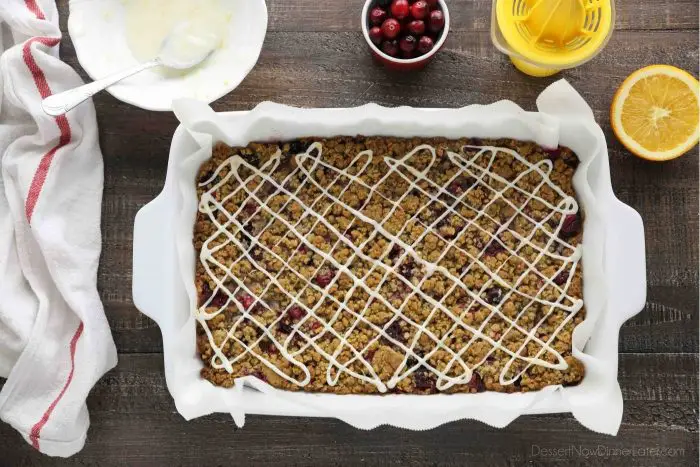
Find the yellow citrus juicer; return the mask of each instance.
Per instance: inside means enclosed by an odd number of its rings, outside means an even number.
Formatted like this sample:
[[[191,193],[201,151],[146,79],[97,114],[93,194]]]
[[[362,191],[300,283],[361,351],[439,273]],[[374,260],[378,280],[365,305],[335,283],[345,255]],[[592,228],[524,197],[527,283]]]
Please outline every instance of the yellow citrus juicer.
[[[591,59],[601,51],[609,39],[613,28],[615,12],[614,0],[493,0],[491,32],[492,41],[497,48],[509,56],[516,68],[529,75],[540,77],[549,76],[563,69],[572,68],[582,64]]]

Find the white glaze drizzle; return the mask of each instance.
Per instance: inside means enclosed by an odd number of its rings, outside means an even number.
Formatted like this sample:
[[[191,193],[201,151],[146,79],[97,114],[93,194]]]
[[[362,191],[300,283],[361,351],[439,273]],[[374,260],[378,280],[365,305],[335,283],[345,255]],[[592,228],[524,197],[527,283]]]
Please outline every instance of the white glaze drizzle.
[[[317,142],[295,157],[296,166],[280,184],[271,176],[280,164],[282,153],[278,150],[259,170],[236,155],[223,162],[201,186],[207,185],[226,167],[229,171],[200,198],[199,210],[208,216],[217,230],[203,242],[199,260],[216,287],[207,301],[197,309],[196,316],[206,333],[214,353],[211,366],[233,372],[232,365],[249,353],[287,381],[305,387],[310,381],[310,371],[296,357],[310,346],[328,361],[327,384],[336,385],[342,372],[376,386],[380,393],[392,388],[422,366],[436,375],[439,391],[471,381],[473,371],[498,349],[511,356],[499,375],[500,384],[512,384],[533,364],[560,370],[568,368],[564,358],[550,345],[564,326],[582,307],[583,301],[566,294],[582,253],[580,245],[575,247],[558,237],[565,216],[578,212],[578,204],[549,179],[553,164],[548,159],[532,164],[511,149],[489,146],[464,146],[477,153],[471,158],[446,150],[450,161],[460,169],[441,186],[427,176],[436,161],[436,149],[428,145],[420,145],[400,159],[383,158],[389,169],[372,187],[360,178],[374,157],[370,150],[359,153],[344,171],[322,161],[322,145]],[[296,271],[270,247],[256,241],[274,221],[282,223],[300,244],[290,258],[303,246],[322,257],[321,265],[331,264],[337,272],[328,287],[320,287]],[[284,310],[273,310],[279,317],[266,327],[251,312],[256,305],[272,310],[262,299],[272,285],[306,312],[282,343],[272,333],[284,316]],[[382,226],[401,206],[401,202],[413,190],[418,190],[433,203],[439,203],[445,210],[428,227],[416,215],[409,218],[395,236]],[[244,257],[268,278],[267,286],[257,296],[225,265],[216,260],[213,254],[232,243],[241,253],[231,264]],[[449,216],[456,216],[465,222],[463,230],[472,226],[491,237],[476,257],[454,244],[460,235],[446,240],[434,227]],[[382,337],[404,352],[403,360],[386,384],[377,375],[367,357],[368,348]],[[334,204],[340,205],[356,218],[375,227],[366,240],[357,246],[344,235],[354,222],[342,233],[324,217]],[[512,285],[497,275],[508,259],[493,271],[481,260],[489,244],[497,240],[509,258],[515,256],[527,266]],[[380,328],[347,306],[348,299],[357,288],[384,305],[395,315]],[[278,213],[295,201],[304,212],[294,224],[267,207],[258,194],[266,181],[274,190],[267,200],[280,193],[288,198]],[[499,304],[505,303],[513,293],[529,300],[513,320],[481,297],[494,284],[505,290]],[[284,288],[278,280],[284,270],[293,274],[306,286],[320,292],[323,297],[311,308]],[[492,196],[471,221],[455,210],[471,189],[478,186],[491,190]],[[299,382],[253,349],[267,337],[286,361],[299,368],[304,376]],[[231,305],[235,306],[240,314],[223,341],[217,344],[206,322]],[[526,167],[512,182],[490,170],[499,151],[509,155]],[[441,255],[434,263],[424,260],[413,248],[432,232],[446,244]],[[251,201],[256,209],[248,218],[253,218],[263,209],[271,218],[253,237],[245,231],[238,216]],[[438,302],[422,291],[421,286],[434,272],[440,272],[453,283]],[[389,277],[397,279],[411,291],[397,309],[379,292]],[[427,318],[418,324],[401,312],[412,294],[433,306]],[[399,200],[387,199],[377,189],[394,174],[400,175],[409,185]],[[457,277],[439,263],[451,248],[469,257],[470,263]],[[320,223],[337,237],[336,243],[325,253],[306,238]],[[490,343],[492,349],[475,365],[470,368],[460,356],[478,339]],[[407,257],[426,272],[416,286],[394,270]],[[388,328],[400,318],[416,330],[411,343],[403,343],[387,334]],[[390,212],[377,223],[362,211],[375,195],[391,206]],[[549,309],[530,331],[516,323],[535,302]],[[566,312],[566,317],[544,342],[536,334],[538,329],[556,309]],[[377,333],[362,349],[355,349],[347,339],[361,322]],[[353,208],[342,201],[343,194],[354,183],[369,190],[367,197],[360,208]],[[256,246],[283,264],[276,276],[260,266],[250,254]],[[426,327],[438,310],[452,318],[453,326],[439,338]],[[474,265],[490,276],[478,292],[470,291],[462,281]],[[459,287],[471,300],[457,315],[441,302]],[[235,336],[235,330],[246,320],[255,324],[263,333],[250,345]],[[363,253],[363,249],[379,233],[390,242],[382,257],[376,260]],[[485,210],[498,199],[513,208],[513,215],[504,223],[491,218]],[[462,318],[472,306],[478,304],[490,312],[477,329],[467,325]],[[342,272],[354,283],[341,301],[324,292],[340,278]],[[456,354],[445,342],[459,326],[471,333],[471,339]],[[534,296],[525,295],[516,288],[531,273],[539,277],[543,285]],[[563,263],[552,277],[546,277],[535,266],[545,255]],[[527,337],[515,353],[502,344],[502,340],[513,328]],[[483,332],[493,315],[507,323],[507,328],[495,340]],[[531,218],[523,209],[531,200],[538,200],[549,212],[539,221]],[[227,280],[254,298],[254,303],[245,309],[225,285]],[[462,193],[455,195],[446,190],[452,182],[466,174],[476,181]],[[410,246],[400,238],[411,221],[424,228],[423,233]],[[427,361],[438,349],[446,352],[452,357],[446,367],[439,371]],[[517,186],[518,180],[534,171],[542,180],[531,193]],[[418,151],[430,151],[431,159],[426,168],[420,171],[408,163]],[[414,351],[421,333],[428,335],[436,346],[422,357]],[[363,277],[356,277],[348,267],[357,257],[373,265]],[[519,215],[534,226],[526,237],[508,227]],[[328,333],[341,342],[331,356],[316,342]],[[344,311],[356,320],[340,335],[332,326]],[[319,184],[312,174],[319,167],[337,175],[326,187]],[[307,183],[321,194],[308,205],[297,196]],[[228,212],[223,204],[242,190],[246,196],[235,213]],[[326,298],[338,307],[327,321],[316,314]],[[545,184],[561,199],[555,206],[536,194]],[[352,251],[352,256],[340,265],[331,253],[341,244]],[[507,229],[521,243],[513,250],[496,238]],[[311,317],[321,324],[321,331],[314,336],[304,334],[304,325]],[[222,350],[228,339],[245,349],[230,359]],[[217,190],[233,177],[236,188],[223,199],[217,200]],[[404,249],[391,266],[382,262],[395,244]],[[382,281],[372,289],[363,280],[375,270],[382,272]],[[218,293],[226,295],[227,302],[211,314],[207,309]],[[538,254],[532,264],[516,253],[526,245]],[[510,189],[527,197],[520,207],[503,194]],[[535,357],[526,357],[519,354],[532,341],[540,347]],[[555,302],[544,300],[540,295],[549,286],[560,294]],[[500,227],[493,233],[486,231],[477,221],[483,217]],[[526,362],[521,370],[506,380],[506,375],[515,360]],[[330,202],[324,213],[316,213],[311,207],[324,197]],[[332,195],[327,189],[342,179],[348,180],[339,194]],[[316,221],[301,235],[296,228],[309,216]],[[546,235],[547,241],[543,248],[531,241],[538,231]],[[560,214],[557,226],[551,232],[543,227],[556,213]],[[289,347],[296,334],[306,342],[293,353]],[[566,283],[559,287],[553,279],[563,272],[569,273]],[[553,244],[572,253],[566,256],[548,251]],[[342,363],[337,358],[347,348],[353,357]],[[485,181],[487,176],[504,186],[496,190]],[[297,177],[302,181],[290,192],[287,182]],[[555,364],[539,358],[545,351],[555,358]],[[439,199],[440,194],[458,200],[451,205]],[[365,371],[361,374],[349,368],[356,361]],[[222,234],[227,240],[211,248],[211,243]],[[475,162],[482,156],[490,157],[484,168]],[[239,170],[243,166],[252,174],[243,180]],[[461,368],[456,377],[448,375],[455,364]],[[252,180],[260,181],[254,190],[247,189]],[[216,266],[225,276],[218,276],[210,266]],[[236,234],[247,238],[249,245],[243,244]],[[434,194],[422,188],[421,183],[433,189]],[[224,223],[219,221],[217,214],[224,214]],[[409,358],[417,362],[408,368]],[[348,171],[353,167],[357,169],[354,175]]]

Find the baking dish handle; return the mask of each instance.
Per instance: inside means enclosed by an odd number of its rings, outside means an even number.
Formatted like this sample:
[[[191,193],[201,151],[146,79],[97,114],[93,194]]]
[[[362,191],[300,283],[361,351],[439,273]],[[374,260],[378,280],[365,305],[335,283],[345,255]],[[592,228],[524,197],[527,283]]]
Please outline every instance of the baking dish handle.
[[[133,259],[132,292],[135,306],[143,313],[155,321],[159,326],[163,326],[158,317],[158,310],[163,308],[165,296],[164,285],[168,267],[164,259],[169,256],[168,246],[171,242],[168,238],[168,213],[164,201],[164,195],[161,194],[138,211],[134,221],[133,244]]]
[[[615,198],[611,212],[612,217],[607,224],[610,228],[608,232],[606,246],[606,270],[609,274],[610,283],[609,302],[611,310],[624,321],[639,313],[644,307],[646,300],[646,273],[644,228],[641,216],[633,209]]]

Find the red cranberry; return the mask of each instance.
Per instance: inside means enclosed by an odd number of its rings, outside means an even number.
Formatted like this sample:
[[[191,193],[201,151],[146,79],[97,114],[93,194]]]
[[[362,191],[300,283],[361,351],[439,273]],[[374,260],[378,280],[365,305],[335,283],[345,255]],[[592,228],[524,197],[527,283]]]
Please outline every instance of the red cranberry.
[[[408,25],[408,31],[412,34],[417,36],[421,36],[425,31],[425,25],[424,21],[420,20],[412,20]]]
[[[220,290],[214,296],[210,303],[210,307],[211,306],[219,308],[223,307],[228,301],[228,297],[224,292]]]
[[[415,371],[413,376],[415,387],[420,390],[435,390],[435,382],[432,376],[428,371],[423,368],[420,368]]]
[[[431,8],[429,9],[433,9],[438,7],[438,0],[425,0],[428,5]]]
[[[399,20],[405,18],[409,15],[409,4],[408,0],[393,0],[391,7],[391,12],[393,16]]]
[[[400,342],[404,342],[403,333],[401,329],[400,325],[398,321],[394,321],[391,325],[386,328],[386,334],[393,339]]]
[[[417,48],[417,52],[422,55],[426,54],[431,51],[434,46],[433,40],[428,36],[421,36],[418,42]]]
[[[416,48],[417,42],[414,36],[409,35],[402,38],[399,43],[399,46],[402,51],[406,53],[412,53],[415,48]]]
[[[428,14],[429,10],[429,6],[425,0],[417,0],[410,8],[411,16],[418,20],[424,19]]]
[[[257,204],[253,201],[248,201],[244,206],[244,210],[247,214],[251,215],[257,211]]]
[[[292,320],[298,320],[304,317],[306,313],[306,311],[297,305],[293,305],[287,310],[287,314],[289,315]]]
[[[398,44],[396,40],[388,40],[384,42],[383,41],[381,48],[384,53],[392,57],[394,57],[398,54],[399,50],[399,48]]]
[[[249,309],[255,300],[252,296],[246,293],[242,293],[236,297],[237,299],[245,310]]]
[[[485,389],[482,378],[481,378],[480,374],[475,371],[472,373],[472,377],[468,383],[468,387],[477,391],[475,392],[481,392],[485,391]]]
[[[379,45],[382,42],[383,38],[383,34],[381,28],[377,26],[373,26],[369,31],[369,35],[370,39],[375,45]]]
[[[393,18],[387,18],[382,24],[381,29],[383,34],[385,38],[389,39],[393,39],[397,37],[401,30],[401,26],[397,19]]]
[[[463,191],[463,189],[459,183],[455,181],[450,184],[447,188],[448,192],[454,195],[460,195]],[[421,50],[421,42],[423,38],[422,37],[419,41],[418,48],[418,52],[422,54],[426,53]]]
[[[576,236],[580,232],[581,228],[581,220],[578,214],[573,214],[565,216],[560,232],[560,237],[565,239],[570,238]]]
[[[393,260],[394,259],[400,255],[403,254],[404,250],[399,245],[395,244],[390,251],[388,257]]]
[[[561,154],[561,149],[559,147],[550,149],[545,148],[544,150],[547,154],[549,159],[554,159],[560,156]]]
[[[434,32],[439,32],[443,28],[445,24],[445,20],[443,12],[439,10],[434,10],[430,12],[429,23],[429,29]]]
[[[331,282],[335,275],[335,271],[331,269],[319,272],[315,278],[317,284],[322,287],[326,287]],[[386,44],[387,42],[383,43]]]
[[[211,289],[206,281],[201,284],[201,288],[199,293],[199,297],[198,306],[203,306],[210,297],[211,293]]]
[[[570,274],[566,271],[561,271],[553,280],[553,282],[559,286],[561,286],[565,284],[568,279],[569,275]]]
[[[409,280],[413,277],[413,273],[414,263],[412,259],[407,259],[409,260],[406,260],[400,265],[398,270],[399,274]]]
[[[387,12],[381,8],[375,7],[370,11],[369,18],[371,24],[376,26],[381,24],[387,17]]]

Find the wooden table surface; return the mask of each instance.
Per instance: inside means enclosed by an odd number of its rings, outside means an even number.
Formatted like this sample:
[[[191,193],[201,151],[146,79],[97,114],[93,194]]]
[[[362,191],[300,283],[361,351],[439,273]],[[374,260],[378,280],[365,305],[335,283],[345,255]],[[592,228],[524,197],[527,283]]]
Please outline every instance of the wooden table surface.
[[[177,123],[172,113],[147,112],[120,102],[103,92],[95,100],[105,166],[105,179],[102,226],[103,250],[98,285],[120,356],[118,366],[100,381],[88,399],[92,424],[85,449],[69,460],[55,460],[39,455],[8,426],[0,423],[0,466],[39,465],[353,465],[357,464],[456,465],[698,465],[698,149],[677,160],[658,165],[639,160],[621,147],[610,130],[608,110],[615,89],[630,72],[650,63],[668,63],[698,73],[698,0],[619,0],[615,33],[603,53],[584,66],[562,73],[590,104],[608,139],[613,186],[619,198],[642,214],[646,231],[648,296],[644,310],[621,329],[619,377],[625,402],[624,422],[616,438],[587,431],[568,415],[522,417],[501,431],[473,421],[456,422],[427,432],[410,432],[389,427],[363,432],[336,420],[249,416],[244,429],[236,429],[229,416],[214,415],[187,422],[178,414],[164,384],[161,336],[156,324],[135,310],[131,295],[132,230],[135,213],[160,192],[164,179],[170,140]],[[265,100],[306,107],[347,107],[369,102],[391,105],[452,107],[510,99],[527,109],[533,109],[536,96],[557,77],[536,80],[520,74],[490,42],[489,29],[491,0],[448,0],[452,16],[451,31],[444,49],[425,71],[409,74],[391,74],[372,62],[357,23],[363,0],[269,0],[269,29],[258,65],[236,90],[213,104],[216,110],[246,110]],[[82,73],[66,30],[69,0],[58,0],[63,32],[62,57]],[[638,449],[661,448],[642,457]],[[636,449],[636,456],[621,449]],[[552,456],[551,449],[564,450]]]

